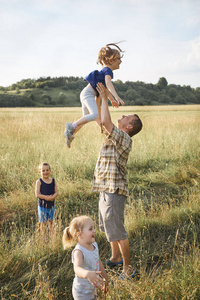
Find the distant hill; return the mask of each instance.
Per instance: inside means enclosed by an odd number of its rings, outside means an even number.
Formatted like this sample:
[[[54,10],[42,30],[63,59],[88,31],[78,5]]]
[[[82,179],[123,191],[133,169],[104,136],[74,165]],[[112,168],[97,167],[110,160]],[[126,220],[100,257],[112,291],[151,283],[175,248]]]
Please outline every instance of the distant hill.
[[[80,77],[72,77],[59,77],[53,78],[49,77],[36,79],[24,79],[8,87],[0,87],[0,107],[66,107],[81,106],[79,98],[81,90],[88,84]],[[114,81],[113,83],[118,94],[125,102],[126,105],[157,105],[190,104],[200,104],[200,87],[195,89],[188,86],[183,86],[172,84],[168,85],[167,80],[163,77],[161,77],[157,84],[146,83],[139,81],[135,82],[127,81],[124,83],[120,80]]]

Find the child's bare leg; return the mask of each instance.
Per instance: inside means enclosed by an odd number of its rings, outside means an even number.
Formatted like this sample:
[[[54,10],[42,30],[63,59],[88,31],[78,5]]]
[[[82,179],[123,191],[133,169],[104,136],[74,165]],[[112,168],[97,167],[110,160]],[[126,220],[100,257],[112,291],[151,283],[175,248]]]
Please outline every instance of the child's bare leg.
[[[78,126],[77,129],[76,129],[74,134],[76,134],[82,127],[83,126]]]
[[[47,223],[40,222],[40,232],[43,233],[45,232],[46,224]]]
[[[40,235],[43,240],[47,239],[46,238],[46,222],[40,222]]]
[[[53,237],[53,221],[48,221],[48,223],[49,235],[52,240]]]
[[[87,121],[85,117],[83,117],[81,118],[75,122],[78,128],[79,127],[81,127],[87,123]],[[79,129],[80,129],[81,128],[79,128]]]

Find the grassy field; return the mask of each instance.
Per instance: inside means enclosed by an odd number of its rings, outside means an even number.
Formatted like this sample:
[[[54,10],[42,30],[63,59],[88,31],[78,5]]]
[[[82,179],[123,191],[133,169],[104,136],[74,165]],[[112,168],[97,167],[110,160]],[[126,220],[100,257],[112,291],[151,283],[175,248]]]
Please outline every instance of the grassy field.
[[[98,229],[98,194],[91,193],[93,172],[104,137],[94,122],[86,125],[77,135],[70,150],[66,147],[63,135],[65,121],[75,121],[81,114],[81,108],[36,108],[32,109],[20,108],[1,108],[0,113],[0,228],[1,232],[0,251],[0,296],[1,300],[20,299],[60,299],[72,299],[71,288],[74,275],[71,259],[71,249],[64,251],[61,244],[62,232],[72,218],[78,214],[90,214],[96,223],[97,231],[96,241],[99,245],[101,258],[103,262],[110,256],[110,248],[104,236]],[[126,107],[115,110],[111,108],[112,118],[114,122],[124,114],[137,113],[142,119],[144,126],[143,131],[133,138],[133,147],[127,166],[127,176],[129,184],[130,195],[126,205],[126,226],[130,242],[132,263],[140,275],[137,279],[126,282],[119,282],[118,277],[120,270],[115,269],[109,270],[110,288],[106,297],[99,294],[97,299],[143,299],[147,300],[154,299],[200,299],[200,193],[199,189],[200,179],[200,106],[195,106]],[[46,160],[51,165],[52,175],[57,181],[59,195],[56,200],[56,213],[52,237],[47,244],[41,240],[38,229],[37,210],[37,200],[34,193],[35,183],[39,177],[38,164]]]

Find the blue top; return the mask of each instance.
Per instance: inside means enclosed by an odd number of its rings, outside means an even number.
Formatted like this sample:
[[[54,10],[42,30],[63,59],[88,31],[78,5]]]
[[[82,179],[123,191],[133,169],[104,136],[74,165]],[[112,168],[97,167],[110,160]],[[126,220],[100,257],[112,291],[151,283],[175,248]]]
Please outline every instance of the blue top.
[[[106,88],[105,80],[105,76],[108,75],[110,75],[112,80],[113,78],[113,73],[111,69],[107,67],[104,67],[101,71],[95,70],[93,71],[88,75],[84,78],[84,80],[91,84],[92,88],[96,91],[97,95],[98,98],[99,94],[96,88],[98,82],[102,83]]]
[[[54,178],[52,178],[52,182],[49,184],[45,183],[40,177],[41,186],[40,187],[40,193],[44,195],[51,195],[55,193],[55,182]],[[41,207],[47,208],[51,208],[53,207],[55,203],[55,198],[53,201],[49,201],[42,199],[38,199],[38,205]]]

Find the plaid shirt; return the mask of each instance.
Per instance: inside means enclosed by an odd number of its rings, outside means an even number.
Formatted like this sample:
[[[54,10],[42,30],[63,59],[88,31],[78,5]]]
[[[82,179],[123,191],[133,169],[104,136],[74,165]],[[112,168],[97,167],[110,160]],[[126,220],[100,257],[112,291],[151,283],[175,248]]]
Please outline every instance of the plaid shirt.
[[[113,128],[111,132],[107,137],[104,143],[100,152],[98,160],[95,168],[93,181],[93,185],[92,192],[100,192],[105,191],[110,193],[114,193],[119,188],[119,194],[123,195],[128,196],[129,192],[128,191],[128,186],[126,178],[126,166],[128,159],[129,153],[132,147],[132,140],[128,134],[123,131],[119,129],[113,124]]]

